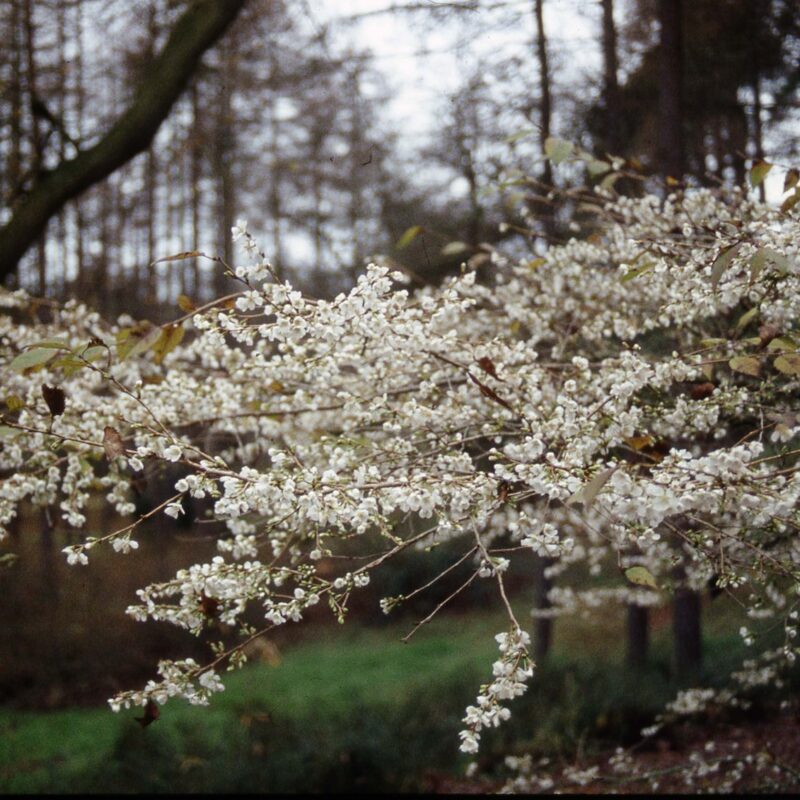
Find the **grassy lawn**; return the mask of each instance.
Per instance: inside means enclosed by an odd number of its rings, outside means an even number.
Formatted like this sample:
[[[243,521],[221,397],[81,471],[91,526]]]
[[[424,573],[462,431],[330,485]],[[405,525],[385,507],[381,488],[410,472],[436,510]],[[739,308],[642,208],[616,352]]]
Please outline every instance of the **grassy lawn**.
[[[486,614],[475,617],[440,616],[404,645],[399,639],[411,626],[320,628],[309,639],[285,650],[278,665],[252,664],[226,678],[226,690],[206,709],[192,708],[176,700],[166,706],[159,722],[143,730],[133,721],[134,711],[115,716],[104,708],[40,712],[0,710],[0,790],[5,792],[150,791],[258,791],[415,790],[428,770],[455,771],[466,762],[459,756],[457,735],[464,706],[472,701],[480,684],[489,679],[497,648],[492,635],[507,628],[500,614]],[[669,677],[668,625],[654,632],[653,667],[644,675],[628,675],[621,670],[621,615],[603,614],[591,618],[558,621],[553,655],[535,676],[529,693],[512,706],[512,721],[486,739],[482,757],[491,759],[519,741],[556,755],[588,742],[631,737],[675,691]],[[739,621],[734,609],[716,603],[705,630],[709,674],[720,674],[735,666],[744,651],[735,631]]]

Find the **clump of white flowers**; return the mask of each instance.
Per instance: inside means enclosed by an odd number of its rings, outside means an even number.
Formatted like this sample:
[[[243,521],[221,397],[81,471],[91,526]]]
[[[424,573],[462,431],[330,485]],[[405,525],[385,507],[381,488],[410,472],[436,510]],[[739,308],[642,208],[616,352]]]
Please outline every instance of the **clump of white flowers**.
[[[221,687],[216,670],[239,665],[247,642],[278,625],[297,623],[319,602],[342,622],[352,593],[369,584],[377,567],[404,551],[424,554],[445,540],[455,544],[455,564],[493,582],[510,622],[492,678],[466,713],[461,750],[476,752],[482,729],[501,723],[532,673],[525,634],[514,619],[502,581],[519,553],[553,559],[551,576],[582,562],[593,576],[613,565],[613,583],[600,589],[551,588],[550,615],[622,601],[651,606],[666,589],[705,586],[711,577],[757,616],[783,619],[787,642],[763,662],[748,630],[753,659],[736,679],[740,687],[754,685],[795,659],[800,579],[800,410],[797,399],[800,386],[800,206],[787,213],[731,193],[698,189],[669,196],[597,200],[597,234],[550,249],[534,261],[492,254],[495,276],[483,284],[469,268],[439,287],[409,292],[403,275],[372,263],[350,291],[327,301],[311,299],[276,277],[241,220],[233,231],[249,261],[233,270],[243,289],[234,303],[206,304],[170,326],[106,322],[76,301],[53,309],[51,322],[31,325],[0,314],[0,378],[5,392],[0,431],[0,540],[24,502],[53,507],[76,533],[85,527],[88,498],[99,491],[120,515],[133,513],[132,488],[143,471],[167,474],[171,487],[144,516],[63,549],[69,564],[86,564],[90,548],[109,545],[122,554],[138,547],[131,534],[145,519],[183,515],[187,496],[205,503],[219,554],[140,591],[132,617],[167,621],[197,635],[220,622],[241,634],[240,644],[214,651],[208,663],[164,662],[157,682],[111,700],[115,709],[178,697],[202,703]],[[369,534],[384,543],[367,563],[350,561],[354,541]],[[0,293],[0,307],[16,312],[33,302],[22,292]],[[688,712],[713,698],[700,693],[680,697],[669,713]],[[244,613],[255,609],[264,623],[250,628]],[[407,598],[397,596],[381,604],[387,613]],[[649,576],[634,585],[625,574]]]
[[[497,727],[501,722],[507,720],[511,714],[510,709],[502,705],[501,701],[510,700],[524,693],[527,687],[526,682],[533,676],[533,668],[530,661],[527,648],[530,643],[530,635],[519,629],[513,629],[508,633],[501,633],[496,636],[501,656],[493,665],[494,681],[482,687],[476,705],[467,707],[464,722],[466,726],[460,733],[461,742],[460,750],[466,753],[475,753],[479,750],[480,733],[483,728]]]

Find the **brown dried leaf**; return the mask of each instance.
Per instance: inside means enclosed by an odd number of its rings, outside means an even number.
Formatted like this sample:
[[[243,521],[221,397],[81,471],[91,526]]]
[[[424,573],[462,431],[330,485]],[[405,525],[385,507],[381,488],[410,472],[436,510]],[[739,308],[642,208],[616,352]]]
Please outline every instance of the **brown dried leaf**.
[[[484,356],[475,361],[482,370],[494,378],[499,381],[503,381],[496,372],[496,368],[492,360],[488,357]]]
[[[180,309],[186,313],[190,313],[196,310],[197,308],[196,304],[185,294],[179,294],[177,298],[177,304]]]
[[[109,463],[119,456],[124,454],[125,448],[122,438],[118,431],[109,425],[104,428],[103,443],[104,450]]]
[[[173,255],[162,257],[151,262],[153,264],[190,259],[190,258],[203,257],[203,253],[199,251],[186,251]]]
[[[210,597],[204,592],[200,596],[199,606],[201,611],[207,618],[212,619],[216,617],[219,611],[220,601],[216,598]]]
[[[143,716],[134,718],[143,729],[159,719],[160,715],[160,709],[157,703],[151,699],[147,701],[147,702],[144,708]]]
[[[716,387],[712,382],[705,382],[704,383],[696,384],[691,387],[689,392],[692,399],[697,400],[705,399],[711,395]]]
[[[65,394],[63,390],[57,387],[52,387],[42,384],[42,394],[52,417],[58,416],[63,414],[65,410]]]
[[[476,378],[473,374],[468,372],[469,377],[479,388],[482,394],[486,397],[501,405],[509,410],[513,410],[510,404],[489,387],[484,384]]]

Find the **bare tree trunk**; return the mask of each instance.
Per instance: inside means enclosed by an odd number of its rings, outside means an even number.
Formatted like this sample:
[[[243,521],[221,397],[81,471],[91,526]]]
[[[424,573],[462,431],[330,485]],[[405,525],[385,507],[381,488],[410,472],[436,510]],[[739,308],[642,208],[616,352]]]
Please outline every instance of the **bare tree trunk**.
[[[156,252],[157,178],[158,166],[155,151],[151,145],[144,165],[145,175],[146,220],[147,261],[146,265],[137,264],[136,268],[139,273],[144,269],[146,278],[145,287],[145,302],[153,307],[157,302],[157,267],[154,263],[157,257]],[[135,279],[138,294],[141,286],[141,274],[138,274]]]
[[[750,80],[753,97],[753,140],[756,160],[764,160],[762,120],[761,75],[759,53],[759,42],[757,33],[761,24],[761,0],[751,0],[750,7],[752,29],[748,39],[750,47]],[[766,200],[764,182],[762,181],[758,187],[759,197],[762,203]]]
[[[24,21],[28,95],[30,108],[31,125],[32,159],[30,169],[34,183],[43,169],[44,157],[44,144],[37,104],[39,103],[38,70],[36,62],[36,31],[33,16],[32,0],[25,0],[24,9]],[[41,296],[45,296],[47,291],[46,246],[43,229],[36,241],[36,260],[38,284],[37,292]]]
[[[601,0],[603,20],[602,31],[602,39],[604,82],[605,123],[604,135],[605,143],[608,153],[619,156],[621,147],[619,131],[622,117],[621,110],[621,100],[618,79],[617,34],[614,18],[614,0]]]
[[[283,278],[283,226],[282,221],[283,215],[281,191],[281,175],[279,137],[278,123],[275,114],[270,111],[268,118],[267,130],[269,137],[270,159],[270,183],[267,201],[272,227],[272,243],[273,251],[270,255],[270,260],[278,276]]]
[[[701,599],[698,593],[690,589],[681,587],[676,590],[673,605],[673,626],[675,670],[679,678],[688,679],[697,676],[702,666],[701,605]]]
[[[202,153],[201,146],[200,122],[201,116],[198,79],[196,77],[191,86],[192,130],[192,138],[190,144],[191,215],[192,233],[192,249],[200,250],[201,203],[201,195],[200,182],[202,177],[201,164]],[[200,283],[199,259],[192,259],[193,294],[199,303],[203,297],[203,292]]]
[[[10,111],[10,126],[11,138],[7,171],[9,187],[9,205],[13,206],[22,190],[23,172],[23,159],[22,140],[23,136],[22,121],[23,110],[22,105],[23,68],[22,61],[22,47],[20,41],[20,24],[21,12],[19,0],[12,0],[10,15],[11,39],[11,65],[12,77],[9,93],[11,106]]]
[[[685,139],[683,129],[683,73],[684,69],[683,18],[683,0],[658,0],[658,17],[660,25],[659,64],[659,170],[662,174],[681,180],[685,172]]]
[[[218,110],[215,135],[215,168],[218,184],[218,247],[221,248],[224,261],[229,265],[233,265],[234,256],[231,230],[235,222],[235,191],[232,170],[232,161],[235,149],[235,134],[233,125],[231,101],[231,89],[235,85],[234,66],[232,60],[235,56],[233,52],[227,52],[223,55],[222,68],[223,77],[218,95]],[[217,298],[227,293],[227,279],[218,265],[214,274],[214,293]]]
[[[534,590],[534,609],[545,610],[551,607],[548,593],[552,585],[550,580],[546,575],[546,570],[553,562],[552,558],[536,555],[534,559],[533,584]],[[534,659],[537,664],[543,662],[550,650],[552,642],[553,619],[549,617],[537,617],[534,624]]]
[[[626,664],[632,668],[640,668],[646,664],[649,648],[649,615],[647,607],[631,603],[627,605],[626,624]]]
[[[545,140],[551,136],[551,108],[550,77],[548,60],[547,43],[543,17],[543,0],[534,0],[534,11],[537,32],[536,39],[536,48],[539,71],[540,95],[540,140],[543,152]],[[544,163],[543,181],[547,186],[551,186],[553,182],[551,164],[547,158]]]
[[[78,2],[75,6],[76,20],[76,31],[77,49],[75,57],[76,93],[76,131],[77,141],[81,143],[84,131],[85,95],[83,53],[83,29],[84,21],[82,4]],[[75,217],[75,234],[76,282],[79,295],[84,291],[86,279],[86,261],[84,239],[84,228],[83,201],[79,196],[74,199]]]
[[[673,600],[672,618],[673,626],[673,656],[675,671],[680,680],[688,680],[698,675],[702,665],[701,599],[699,593],[685,585],[686,571],[686,553],[681,553],[682,560],[674,569],[673,575],[676,583],[676,588]],[[688,523],[682,519],[676,524],[679,529],[688,530]],[[676,539],[676,544],[680,547],[681,541]]]

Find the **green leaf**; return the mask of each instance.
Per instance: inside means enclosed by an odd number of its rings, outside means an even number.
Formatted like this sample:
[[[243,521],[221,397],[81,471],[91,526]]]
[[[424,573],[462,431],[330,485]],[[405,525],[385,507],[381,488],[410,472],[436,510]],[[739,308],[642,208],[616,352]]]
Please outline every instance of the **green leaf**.
[[[17,372],[21,372],[25,370],[45,363],[55,356],[54,350],[50,348],[43,348],[35,347],[20,354],[10,363],[10,368]]]
[[[783,255],[771,248],[767,247],[763,247],[758,249],[753,255],[750,260],[751,268],[751,279],[754,283],[766,265],[772,265],[785,272],[788,268],[788,259]]]
[[[18,395],[14,394],[7,397],[5,401],[6,406],[9,411],[15,411],[20,410],[25,407],[25,401]]]
[[[626,569],[624,574],[629,581],[634,584],[658,589],[659,587],[653,575],[644,566],[636,566]]]
[[[116,337],[117,352],[119,359],[123,361],[128,358],[137,356],[147,351],[161,335],[161,329],[148,323],[139,323],[135,328],[124,328],[117,332]]]
[[[504,142],[509,143],[513,143],[529,136],[533,135],[536,131],[533,129],[524,129],[508,136],[504,140]]]
[[[794,353],[786,353],[775,358],[773,364],[776,369],[785,374],[790,375],[800,375],[800,354]]]
[[[573,150],[573,143],[556,137],[549,137],[545,140],[544,147],[545,155],[555,164],[560,164],[572,154]]]
[[[745,330],[751,321],[756,318],[759,312],[759,308],[755,306],[743,314],[736,323],[735,330],[737,334],[738,334]]]
[[[51,349],[55,349],[72,350],[72,349],[66,340],[44,340],[33,344],[32,347]]]
[[[608,162],[601,160],[593,160],[587,163],[587,170],[591,178],[594,178],[611,170],[611,166]]]
[[[751,168],[749,175],[751,186],[756,187],[762,183],[774,165],[762,159],[755,162]]]
[[[755,377],[760,376],[760,362],[758,358],[751,356],[736,356],[729,360],[728,365],[732,370]]]
[[[71,353],[70,353],[53,362],[52,366],[63,370],[65,376],[68,377],[86,367],[86,363],[82,359]]]
[[[740,242],[727,248],[723,249],[712,264],[710,283],[713,291],[716,291],[719,282],[723,274],[731,264],[731,262],[742,246]]]
[[[795,352],[797,349],[797,345],[789,339],[785,337],[777,337],[771,340],[767,345],[767,350],[771,351],[775,350],[791,352]]]
[[[610,172],[604,176],[600,183],[600,187],[604,190],[609,190],[614,189],[614,185],[623,175],[619,172]]]
[[[423,232],[423,227],[419,225],[414,225],[406,230],[398,241],[395,246],[396,250],[401,250],[409,246],[413,240]]]
[[[626,283],[653,269],[655,265],[653,262],[649,262],[632,269],[622,276],[620,280],[621,283]]]

